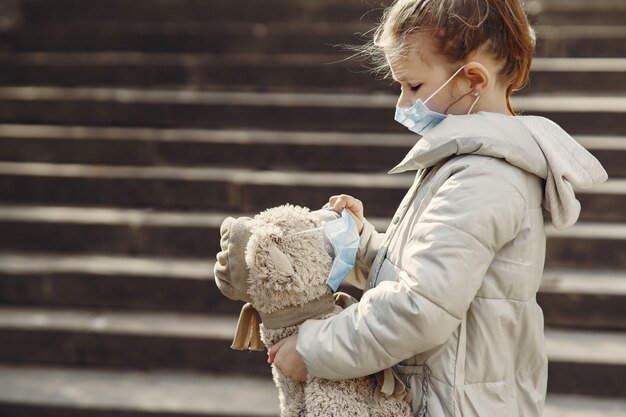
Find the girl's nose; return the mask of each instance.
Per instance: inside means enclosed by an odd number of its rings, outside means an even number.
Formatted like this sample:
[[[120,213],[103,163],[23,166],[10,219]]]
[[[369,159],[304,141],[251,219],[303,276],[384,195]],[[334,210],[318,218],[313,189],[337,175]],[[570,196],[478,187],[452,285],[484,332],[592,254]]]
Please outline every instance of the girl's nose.
[[[404,108],[411,107],[414,105],[414,101],[404,89],[402,89],[397,102],[397,107]]]

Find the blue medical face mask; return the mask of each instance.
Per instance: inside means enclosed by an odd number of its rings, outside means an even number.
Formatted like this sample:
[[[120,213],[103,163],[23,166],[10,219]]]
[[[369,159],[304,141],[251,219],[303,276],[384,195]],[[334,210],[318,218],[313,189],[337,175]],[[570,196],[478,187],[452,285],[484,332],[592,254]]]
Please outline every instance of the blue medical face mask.
[[[311,229],[295,233],[291,236],[298,234],[322,229],[333,247],[334,257],[326,283],[332,292],[336,292],[340,285],[354,267],[360,239],[356,222],[344,207],[341,213],[341,217],[323,223],[321,228]],[[332,206],[327,208],[327,210],[333,210]]]
[[[404,108],[396,106],[395,120],[403,125],[413,132],[423,136],[429,131],[445,119],[448,116],[431,110],[425,105],[429,100],[442,89],[463,69],[465,65],[463,65],[441,86],[427,98],[423,103],[419,98],[413,106]],[[469,114],[480,97],[479,92],[475,90],[474,94],[476,98],[469,110],[467,114]]]
[[[322,226],[325,233],[333,247],[335,256],[326,283],[334,293],[335,292],[354,266],[356,261],[356,256],[360,239],[356,222],[344,207],[341,213],[341,217],[334,220],[325,222]],[[330,211],[334,208],[328,208]]]

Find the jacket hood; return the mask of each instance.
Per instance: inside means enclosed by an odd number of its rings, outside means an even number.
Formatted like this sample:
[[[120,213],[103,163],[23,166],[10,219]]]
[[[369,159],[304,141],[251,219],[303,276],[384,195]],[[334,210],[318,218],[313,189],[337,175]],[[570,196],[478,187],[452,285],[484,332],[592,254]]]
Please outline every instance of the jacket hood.
[[[511,116],[490,112],[480,112],[470,115],[449,115],[439,124],[418,140],[402,161],[388,173],[392,174],[427,168],[452,155],[473,154],[489,156],[504,159],[511,164],[545,180],[545,189],[543,205],[551,214],[553,226],[558,229],[569,227],[577,221],[580,213],[580,204],[575,195],[575,190],[586,190],[606,181],[609,177],[599,161],[557,124],[546,118],[538,116]]]

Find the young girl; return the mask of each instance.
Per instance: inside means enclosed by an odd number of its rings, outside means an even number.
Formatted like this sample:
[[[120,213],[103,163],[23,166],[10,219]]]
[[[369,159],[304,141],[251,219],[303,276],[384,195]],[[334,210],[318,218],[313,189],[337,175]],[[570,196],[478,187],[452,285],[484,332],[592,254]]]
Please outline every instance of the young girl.
[[[394,118],[420,137],[404,159],[390,173],[417,170],[415,180],[392,219],[386,233],[378,233],[365,217],[362,202],[349,195],[332,196],[325,207],[348,208],[358,224],[361,237],[356,266],[348,281],[366,290],[359,302],[328,320],[309,320],[302,325],[298,334],[282,340],[270,349],[269,358],[287,377],[303,381],[308,375],[335,380],[368,375],[391,366],[412,390],[412,406],[415,416],[541,416],[546,392],[547,362],[542,311],[536,301],[545,259],[545,238],[542,206],[549,210],[556,228],[574,225],[581,209],[572,189],[593,187],[608,178],[599,162],[553,122],[539,116],[516,116],[509,101],[512,92],[527,83],[535,40],[519,0],[399,0],[386,10],[368,50],[378,50],[401,89]]]

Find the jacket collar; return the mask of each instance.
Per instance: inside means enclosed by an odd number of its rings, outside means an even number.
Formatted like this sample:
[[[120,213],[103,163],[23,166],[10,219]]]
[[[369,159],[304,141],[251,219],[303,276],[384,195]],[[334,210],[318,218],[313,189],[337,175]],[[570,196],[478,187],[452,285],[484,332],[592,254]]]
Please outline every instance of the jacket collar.
[[[543,178],[547,177],[547,164],[540,148],[522,122],[515,117],[493,112],[481,112],[470,115],[448,115],[443,121],[421,137],[400,163],[390,170],[388,174],[393,174],[431,167],[443,159],[453,155],[472,154],[491,156],[504,159],[510,163]]]
[[[486,112],[480,112],[470,115],[449,115],[439,124],[418,140],[402,161],[388,173],[393,174],[413,170],[427,168],[452,155],[471,154],[490,156],[503,159],[509,163],[546,180],[543,206],[551,212],[552,222],[558,230],[572,225],[577,221],[581,207],[575,195],[575,190],[588,190],[606,181],[608,177],[600,162],[558,125],[545,117],[535,116],[510,116],[498,113]]]

